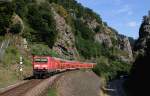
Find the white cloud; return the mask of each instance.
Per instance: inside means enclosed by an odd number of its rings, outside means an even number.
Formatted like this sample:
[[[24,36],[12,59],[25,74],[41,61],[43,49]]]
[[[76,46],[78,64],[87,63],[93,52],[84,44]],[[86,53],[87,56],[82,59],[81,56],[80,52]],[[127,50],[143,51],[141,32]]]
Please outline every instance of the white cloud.
[[[126,25],[133,28],[138,26],[137,22],[133,21],[131,21]]]
[[[129,5],[126,5],[124,6],[116,12],[120,13],[129,12],[130,10],[130,9]]]
[[[123,7],[116,9],[118,10],[113,10],[114,15],[123,14],[132,15],[133,13],[133,12],[130,6],[129,5],[126,5],[122,6]]]

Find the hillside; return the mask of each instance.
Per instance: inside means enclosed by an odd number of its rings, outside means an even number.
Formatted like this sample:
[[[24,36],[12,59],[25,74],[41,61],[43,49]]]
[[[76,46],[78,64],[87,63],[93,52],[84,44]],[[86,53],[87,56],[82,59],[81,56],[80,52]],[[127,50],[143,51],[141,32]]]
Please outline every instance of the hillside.
[[[13,0],[9,2],[0,2],[0,27],[1,43],[7,35],[11,40],[18,37],[22,39],[14,39],[17,43],[13,44],[11,41],[7,49],[9,51],[7,52],[11,51],[11,54],[6,52],[5,54],[9,54],[10,57],[6,60],[7,57],[1,56],[4,58],[1,62],[1,66],[5,65],[4,61],[5,62],[10,61],[8,67],[0,67],[4,70],[12,69],[10,67],[18,63],[19,56],[23,55],[25,62],[24,67],[31,65],[31,61],[29,58],[33,55],[49,55],[57,57],[71,60],[75,60],[92,62],[96,62],[97,66],[94,70],[97,74],[101,76],[105,76],[110,79],[114,78],[118,74],[124,72],[128,72],[131,65],[129,64],[133,59],[132,49],[129,42],[128,37],[120,35],[116,30],[110,27],[107,23],[103,21],[101,17],[90,9],[82,6],[81,4],[74,0],[17,0]],[[17,53],[18,54],[16,58],[13,55]],[[11,61],[13,56],[14,57],[14,61]],[[19,47],[24,46],[24,42],[26,47]],[[11,33],[12,37],[8,35]]]

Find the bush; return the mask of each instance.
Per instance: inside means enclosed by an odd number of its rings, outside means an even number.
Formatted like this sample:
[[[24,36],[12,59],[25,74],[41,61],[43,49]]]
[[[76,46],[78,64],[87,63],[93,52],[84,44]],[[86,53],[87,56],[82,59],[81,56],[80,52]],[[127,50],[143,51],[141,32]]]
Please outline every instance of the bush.
[[[58,54],[54,51],[50,49],[47,45],[41,44],[34,44],[31,48],[31,54],[34,55],[49,55],[54,57],[58,57]]]
[[[106,71],[107,67],[109,67],[109,62],[107,57],[102,56],[98,58],[97,57],[96,63],[97,61],[97,66],[95,68],[99,69],[98,75],[99,74],[100,75],[104,72]],[[107,69],[107,71],[108,71],[108,70]]]
[[[97,34],[99,32],[102,31],[101,28],[101,26],[97,26],[94,30]]]
[[[67,18],[68,17],[68,13],[67,12],[63,7],[63,6],[55,4],[53,4],[54,7],[57,13],[64,18]]]
[[[13,24],[10,30],[11,33],[17,34],[21,32],[22,28],[21,24],[15,24],[14,26]]]
[[[31,42],[36,41],[37,38],[35,37],[36,36],[31,34],[36,33],[36,30],[35,30],[30,27],[28,26],[30,25],[25,24],[24,31],[22,34],[22,37],[26,38],[27,40]]]
[[[126,73],[126,74],[130,72],[129,71],[131,67],[131,65],[123,62],[112,60],[111,60],[108,58],[104,56],[101,56],[101,57],[97,59],[97,64],[95,68],[93,70],[96,74],[100,76],[104,76],[107,80],[111,80],[117,77],[119,74]]]

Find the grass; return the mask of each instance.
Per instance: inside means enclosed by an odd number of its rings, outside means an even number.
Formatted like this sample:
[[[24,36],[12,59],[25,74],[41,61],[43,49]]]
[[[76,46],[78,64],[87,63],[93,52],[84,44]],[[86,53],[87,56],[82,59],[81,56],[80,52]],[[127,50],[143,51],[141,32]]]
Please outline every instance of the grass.
[[[18,66],[19,62],[20,52],[16,47],[11,45],[12,46],[10,46],[6,49],[5,54],[2,59],[2,61],[0,61],[0,88],[2,88],[15,83],[18,81],[22,80],[25,77],[27,77],[31,75],[32,73],[32,67],[31,60],[24,55],[23,56],[24,61],[23,62],[23,73],[22,77],[20,74],[19,76],[19,70],[17,66]]]
[[[4,69],[0,68],[0,88],[2,88],[8,86],[8,85],[16,83],[18,80],[17,81],[17,76],[14,74],[16,73],[11,70]]]
[[[47,96],[57,96],[57,92],[55,88],[50,88],[48,91]]]

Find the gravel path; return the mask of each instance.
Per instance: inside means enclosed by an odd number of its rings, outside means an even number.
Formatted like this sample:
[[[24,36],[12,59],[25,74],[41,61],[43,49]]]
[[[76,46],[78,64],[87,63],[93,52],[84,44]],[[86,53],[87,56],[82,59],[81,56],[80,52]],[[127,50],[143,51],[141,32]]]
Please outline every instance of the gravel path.
[[[73,72],[68,72],[66,73],[62,76],[60,78],[57,82],[56,85],[57,83],[57,88],[58,96],[100,96],[100,78],[91,71],[71,71]]]

